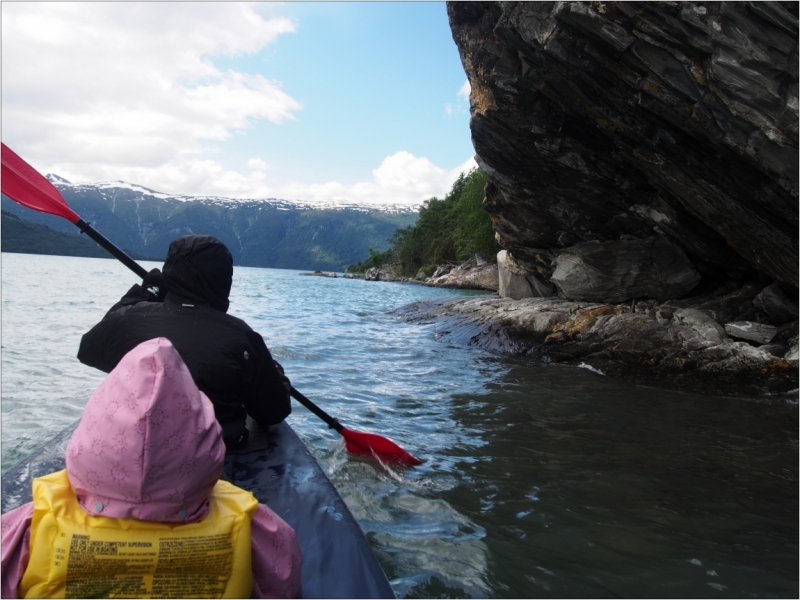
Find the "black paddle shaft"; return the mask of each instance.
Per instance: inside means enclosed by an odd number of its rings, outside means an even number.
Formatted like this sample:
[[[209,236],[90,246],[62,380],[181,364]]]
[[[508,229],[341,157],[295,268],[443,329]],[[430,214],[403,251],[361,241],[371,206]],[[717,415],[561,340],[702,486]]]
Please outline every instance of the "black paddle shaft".
[[[112,243],[81,218],[74,224],[80,229],[82,233],[85,233],[97,243],[119,260],[140,277],[143,279],[147,274],[147,271],[124,252]]]
[[[328,424],[329,427],[341,434],[343,427],[338,420],[332,417],[293,387],[291,389],[291,395],[308,409],[321,419]]]

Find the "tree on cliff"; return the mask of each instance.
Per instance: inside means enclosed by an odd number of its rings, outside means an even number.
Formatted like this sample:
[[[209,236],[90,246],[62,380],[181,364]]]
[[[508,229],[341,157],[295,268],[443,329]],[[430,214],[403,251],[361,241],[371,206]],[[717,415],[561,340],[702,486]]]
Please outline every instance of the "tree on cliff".
[[[482,206],[486,176],[482,170],[477,168],[460,175],[444,199],[432,198],[424,203],[417,222],[411,226],[396,230],[391,240],[392,247],[388,252],[380,253],[371,250],[371,256],[366,260],[350,267],[349,271],[362,272],[371,267],[377,267],[387,264],[400,264],[400,274],[412,277],[422,268],[429,277],[438,265],[448,262],[461,262],[477,254],[492,257],[501,249],[495,239],[491,221]]]

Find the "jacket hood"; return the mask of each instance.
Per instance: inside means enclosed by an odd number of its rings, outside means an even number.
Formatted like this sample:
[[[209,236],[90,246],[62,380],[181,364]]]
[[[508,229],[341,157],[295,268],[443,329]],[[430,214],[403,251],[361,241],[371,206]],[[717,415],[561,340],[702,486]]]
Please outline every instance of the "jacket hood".
[[[200,520],[208,513],[208,497],[222,473],[225,449],[221,431],[210,400],[198,389],[179,354],[167,339],[158,338],[144,342],[130,351],[109,374],[88,401],[81,420],[67,447],[66,464],[68,477],[82,507],[91,515],[165,522],[192,522]]]
[[[233,274],[233,261],[231,253],[224,244],[212,236],[189,235],[178,238],[171,243],[162,271],[168,291],[197,302],[208,305],[227,313]]]

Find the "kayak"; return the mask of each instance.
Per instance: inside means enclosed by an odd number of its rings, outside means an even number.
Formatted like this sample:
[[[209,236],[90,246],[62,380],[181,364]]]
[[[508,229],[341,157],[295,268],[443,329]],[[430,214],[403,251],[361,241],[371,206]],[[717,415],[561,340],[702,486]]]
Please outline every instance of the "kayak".
[[[328,477],[293,430],[285,422],[262,430],[248,419],[251,434],[246,447],[226,456],[223,479],[253,493],[258,501],[267,505],[293,527],[297,535],[303,556],[301,576],[303,597],[320,598],[395,598],[393,591],[362,531]],[[15,201],[34,210],[64,218],[70,221],[140,277],[145,278],[147,271],[93,228],[71,209],[53,184],[2,143],[2,193]],[[57,436],[48,444],[10,469],[2,477],[2,513],[31,501],[33,479],[65,468],[65,450],[79,421]],[[293,388],[292,396],[344,436],[348,451],[366,454],[382,454],[411,466],[421,462],[389,440],[373,434],[361,434],[348,430]]]
[[[302,596],[309,598],[395,598],[392,589],[362,530],[320,465],[290,426],[285,422],[263,429],[248,420],[251,435],[245,448],[226,455],[223,479],[251,492],[262,503],[267,505],[295,529],[302,552]],[[65,450],[74,430],[78,426],[77,421],[44,446],[9,469],[2,477],[2,514],[30,501],[33,479],[65,468]]]

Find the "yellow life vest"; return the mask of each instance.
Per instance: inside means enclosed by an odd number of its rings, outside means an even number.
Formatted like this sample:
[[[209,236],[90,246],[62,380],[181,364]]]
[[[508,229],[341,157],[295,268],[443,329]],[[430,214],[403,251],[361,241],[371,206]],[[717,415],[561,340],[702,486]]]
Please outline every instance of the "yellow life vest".
[[[18,587],[21,598],[250,598],[252,591],[251,543],[250,523],[258,504],[252,494],[224,481],[217,482],[210,497],[209,513],[201,522],[184,524],[164,523],[88,515],[79,504],[64,470],[33,480],[34,511],[31,526],[29,564]]]

